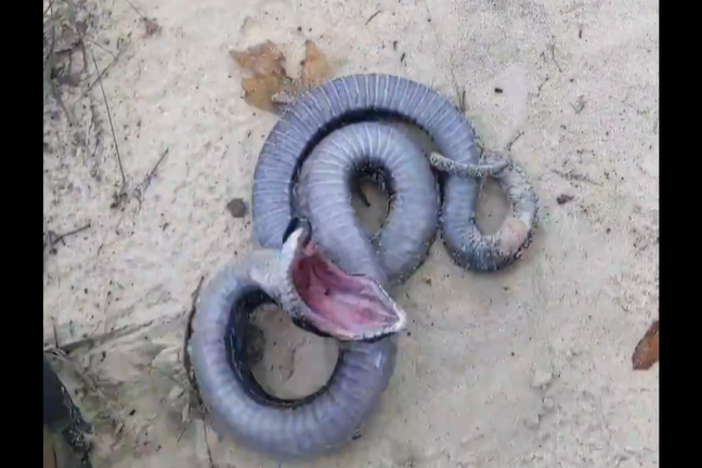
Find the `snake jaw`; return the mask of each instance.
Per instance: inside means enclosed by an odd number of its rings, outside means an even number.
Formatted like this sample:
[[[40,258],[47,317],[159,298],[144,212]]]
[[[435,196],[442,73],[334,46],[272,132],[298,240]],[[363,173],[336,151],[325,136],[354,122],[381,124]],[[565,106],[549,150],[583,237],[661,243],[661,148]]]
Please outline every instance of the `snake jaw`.
[[[406,313],[390,296],[378,282],[366,276],[348,274],[323,256],[321,251],[309,239],[309,233],[299,228],[290,235],[283,248],[284,255],[292,253],[284,267],[284,281],[286,285],[283,300],[283,307],[297,325],[321,336],[330,336],[342,341],[372,341],[402,331],[406,326]]]

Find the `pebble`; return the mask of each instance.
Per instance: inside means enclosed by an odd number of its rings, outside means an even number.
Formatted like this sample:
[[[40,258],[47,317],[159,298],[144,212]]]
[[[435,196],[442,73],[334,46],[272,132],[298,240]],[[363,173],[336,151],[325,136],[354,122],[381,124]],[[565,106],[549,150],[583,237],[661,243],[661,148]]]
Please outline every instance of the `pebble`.
[[[168,396],[169,401],[174,401],[178,399],[179,397],[183,395],[184,391],[182,387],[178,385],[175,385],[171,390],[168,395]]]
[[[246,214],[248,210],[246,204],[243,199],[237,198],[232,200],[227,204],[227,208],[233,218],[243,218]]]
[[[542,389],[546,387],[553,380],[553,376],[551,372],[546,371],[542,370],[538,370],[534,372],[532,380],[532,387],[535,388]]]
[[[544,409],[548,411],[550,411],[554,409],[555,405],[554,401],[550,398],[547,397],[543,399],[542,404]]]
[[[529,429],[534,430],[538,429],[540,422],[540,418],[538,414],[537,414],[526,417],[523,422],[525,426]]]

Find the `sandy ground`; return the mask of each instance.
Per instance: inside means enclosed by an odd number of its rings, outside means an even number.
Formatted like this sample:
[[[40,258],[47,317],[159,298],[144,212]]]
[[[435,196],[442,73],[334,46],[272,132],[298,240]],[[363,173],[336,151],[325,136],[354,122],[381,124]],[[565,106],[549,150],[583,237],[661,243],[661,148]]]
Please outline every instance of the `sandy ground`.
[[[217,435],[189,409],[180,352],[191,295],[202,276],[209,278],[223,263],[253,247],[250,215],[236,220],[226,210],[227,201],[239,197],[249,201],[256,157],[276,117],[247,106],[241,98],[240,72],[228,53],[270,39],[285,50],[291,72],[296,74],[305,39],[313,39],[333,64],[336,77],[359,72],[387,72],[430,84],[453,100],[464,88],[468,115],[485,147],[510,151],[527,170],[542,200],[542,223],[534,245],[513,270],[482,276],[463,272],[450,262],[440,242],[433,246],[431,258],[396,295],[411,317],[394,377],[378,413],[359,440],[339,454],[315,461],[316,467],[564,467],[625,468],[658,466],[658,365],[646,372],[631,371],[631,353],[658,308],[658,65],[658,5],[657,1],[361,0],[355,2],[326,0],[133,0],[131,4],[160,25],[161,31],[147,37],[142,19],[126,0],[72,2],[84,22],[88,69],[76,87],[60,86],[63,100],[75,123],[71,127],[61,107],[49,97],[44,111],[44,227],[62,233],[89,222],[92,227],[60,243],[44,267],[44,342],[71,348],[70,359],[55,360],[58,370],[96,425],[95,467],[278,467],[277,463]],[[267,348],[260,364],[271,388],[288,395],[309,393],[333,360],[335,345],[284,325],[270,309],[260,316]],[[91,57],[105,73],[102,80],[126,180],[126,197],[110,208],[123,185],[102,92]],[[482,218],[494,221],[505,213],[493,189],[496,208],[481,204]],[[72,54],[74,69],[83,68],[80,48]],[[574,197],[568,204],[556,203],[562,193]],[[147,175],[167,150],[153,177]]]

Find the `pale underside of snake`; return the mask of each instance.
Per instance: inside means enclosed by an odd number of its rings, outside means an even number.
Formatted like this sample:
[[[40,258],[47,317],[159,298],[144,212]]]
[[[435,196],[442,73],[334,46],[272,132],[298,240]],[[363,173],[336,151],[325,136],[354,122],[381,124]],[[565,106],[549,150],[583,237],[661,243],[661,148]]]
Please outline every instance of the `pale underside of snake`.
[[[280,457],[303,457],[334,450],[357,436],[359,428],[373,412],[392,375],[397,353],[396,333],[406,326],[406,314],[392,298],[389,289],[405,280],[423,263],[439,229],[453,260],[463,268],[480,271],[500,270],[516,261],[530,244],[537,220],[537,197],[523,170],[512,161],[494,155],[480,156],[470,124],[450,102],[424,85],[393,76],[357,75],[336,79],[309,91],[283,112],[264,145],[254,174],[253,211],[255,237],[263,249],[253,252],[247,260],[231,263],[210,282],[199,300],[191,343],[195,373],[204,402],[224,429],[258,450]],[[300,401],[286,401],[267,395],[253,378],[246,360],[245,326],[252,309],[265,302],[277,302],[300,328],[344,341],[333,376],[324,388]],[[371,176],[381,181],[391,200],[391,210],[378,233],[369,239],[357,220],[349,201],[360,176]],[[481,235],[474,218],[480,180],[487,176],[496,178],[513,207],[500,229],[493,235]],[[390,118],[414,124],[431,136],[439,151],[428,156],[401,131],[385,123]],[[441,185],[432,167],[442,172]]]

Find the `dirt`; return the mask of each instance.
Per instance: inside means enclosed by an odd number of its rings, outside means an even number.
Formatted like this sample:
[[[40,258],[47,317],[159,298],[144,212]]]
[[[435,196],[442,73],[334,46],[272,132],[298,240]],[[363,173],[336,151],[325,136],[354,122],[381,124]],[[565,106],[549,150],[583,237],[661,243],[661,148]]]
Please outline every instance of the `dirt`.
[[[103,467],[210,467],[346,466],[439,468],[446,467],[658,467],[659,458],[659,364],[644,371],[632,370],[632,352],[658,313],[659,194],[658,1],[603,2],[419,0],[341,1],[259,0],[117,0],[105,2],[55,0],[45,16],[64,14],[55,31],[55,61],[45,83],[44,132],[44,230],[60,234],[91,226],[54,244],[44,263],[44,345],[70,348],[69,359],[53,363],[95,427],[93,463]],[[241,71],[229,53],[271,40],[285,53],[287,76],[301,76],[308,39],[323,53],[334,77],[365,72],[391,73],[428,84],[464,108],[484,147],[509,151],[532,179],[542,206],[539,230],[531,247],[514,268],[492,275],[460,271],[438,241],[427,262],[395,295],[409,314],[409,330],[401,338],[397,369],[379,410],[359,439],[340,453],[308,464],[278,463],[218,435],[191,403],[181,355],[186,318],[200,277],[210,278],[223,264],[253,248],[251,214],[233,217],[227,203],[236,198],[249,207],[256,158],[277,116],[250,106],[242,99]],[[337,351],[335,345],[276,321],[275,310],[260,325],[265,345],[257,373],[273,392],[290,396],[310,392],[323,381]],[[507,216],[504,201],[490,184],[479,204],[480,223],[488,231]]]

